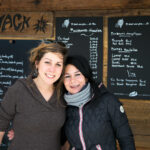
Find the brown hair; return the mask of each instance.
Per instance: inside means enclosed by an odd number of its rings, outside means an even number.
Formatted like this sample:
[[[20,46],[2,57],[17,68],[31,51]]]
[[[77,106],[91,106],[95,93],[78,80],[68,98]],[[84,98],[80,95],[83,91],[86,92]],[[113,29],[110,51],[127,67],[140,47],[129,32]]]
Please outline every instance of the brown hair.
[[[58,98],[60,99],[60,97],[62,94],[60,84],[59,85],[60,80],[62,77],[64,73],[64,65],[67,57],[68,51],[68,50],[63,43],[54,41],[53,42],[51,41],[46,40],[45,42],[45,40],[43,41],[36,47],[32,49],[31,48],[29,60],[31,67],[31,75],[34,79],[34,73],[36,69],[35,64],[35,62],[39,62],[44,55],[45,54],[49,52],[52,52],[61,54],[63,57],[63,67],[62,74],[58,80],[54,83],[54,87],[55,86]]]

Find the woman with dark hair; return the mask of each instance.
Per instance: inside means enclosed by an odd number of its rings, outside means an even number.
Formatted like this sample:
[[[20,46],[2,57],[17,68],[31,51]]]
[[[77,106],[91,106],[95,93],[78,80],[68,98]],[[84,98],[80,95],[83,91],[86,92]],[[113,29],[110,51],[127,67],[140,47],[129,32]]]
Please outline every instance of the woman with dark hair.
[[[63,83],[66,90],[64,96],[64,98],[67,103],[67,115],[65,125],[65,133],[70,145],[70,150],[117,150],[116,144],[116,140],[118,140],[121,150],[135,150],[133,135],[129,125],[128,120],[123,107],[120,101],[112,94],[105,88],[103,84],[98,85],[94,82],[92,78],[92,74],[91,70],[87,61],[84,57],[78,56],[72,56],[67,58]]]

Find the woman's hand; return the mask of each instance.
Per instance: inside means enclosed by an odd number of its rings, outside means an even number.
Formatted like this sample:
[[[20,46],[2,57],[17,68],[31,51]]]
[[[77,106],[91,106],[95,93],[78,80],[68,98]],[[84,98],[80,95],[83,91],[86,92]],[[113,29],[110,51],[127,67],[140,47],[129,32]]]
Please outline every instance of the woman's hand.
[[[7,135],[9,140],[12,140],[14,137],[14,132],[15,131],[11,130],[7,132],[9,133]]]
[[[5,133],[6,132],[0,131],[0,146],[2,144],[2,140]]]
[[[65,143],[61,148],[61,150],[69,150],[70,146],[69,142],[67,140]]]

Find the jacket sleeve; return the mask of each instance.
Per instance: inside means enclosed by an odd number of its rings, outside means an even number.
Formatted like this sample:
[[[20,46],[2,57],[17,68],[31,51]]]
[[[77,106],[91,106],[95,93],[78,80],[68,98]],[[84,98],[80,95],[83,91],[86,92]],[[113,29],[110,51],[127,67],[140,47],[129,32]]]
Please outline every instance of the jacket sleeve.
[[[14,87],[10,87],[5,94],[5,97],[4,95],[3,99],[0,104],[0,131],[5,131],[9,128],[10,124],[10,121],[12,121],[16,112],[16,100],[17,90],[14,89]]]
[[[112,95],[109,97],[108,106],[108,111],[110,116],[113,129],[115,133],[115,135],[119,143],[120,149],[123,150],[135,150],[135,147],[133,135],[130,127],[128,121],[128,119],[122,104],[121,103],[114,95]]]

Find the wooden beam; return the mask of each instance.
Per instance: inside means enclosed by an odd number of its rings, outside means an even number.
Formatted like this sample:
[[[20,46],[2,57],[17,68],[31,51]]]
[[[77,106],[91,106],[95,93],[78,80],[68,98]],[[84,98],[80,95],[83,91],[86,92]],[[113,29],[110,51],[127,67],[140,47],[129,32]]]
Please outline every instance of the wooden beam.
[[[119,9],[140,9],[144,8],[145,9],[149,9],[150,7],[150,0],[91,0],[83,0],[85,1],[77,0],[24,0],[26,1],[20,0],[0,0],[0,11],[47,11],[72,10],[102,10]]]

